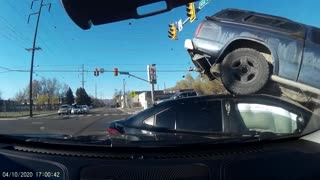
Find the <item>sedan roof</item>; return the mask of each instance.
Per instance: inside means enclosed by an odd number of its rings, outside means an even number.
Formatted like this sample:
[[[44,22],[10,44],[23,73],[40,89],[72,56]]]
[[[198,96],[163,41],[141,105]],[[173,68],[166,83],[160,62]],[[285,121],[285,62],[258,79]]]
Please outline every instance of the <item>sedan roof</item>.
[[[177,7],[185,5],[190,2],[199,1],[197,0],[123,0],[119,1],[101,0],[61,0],[62,5],[69,16],[80,28],[85,29],[90,29],[92,25],[99,25],[104,24],[130,19],[137,19],[155,15],[158,14],[169,11]],[[159,2],[166,2],[166,8],[145,14],[139,16],[137,8]]]

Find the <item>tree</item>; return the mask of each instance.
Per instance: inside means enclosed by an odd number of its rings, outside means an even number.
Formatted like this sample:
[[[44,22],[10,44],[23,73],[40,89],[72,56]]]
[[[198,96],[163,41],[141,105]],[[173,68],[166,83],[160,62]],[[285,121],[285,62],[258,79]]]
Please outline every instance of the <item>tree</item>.
[[[226,93],[226,91],[222,84],[218,81],[217,80],[211,81],[205,76],[206,77],[203,77],[200,75],[195,78],[195,79],[189,74],[188,73],[185,77],[185,79],[177,82],[175,86],[175,87],[169,89],[172,90],[190,89],[194,89],[199,95],[206,95]]]
[[[41,95],[37,98],[36,103],[36,104],[41,105],[43,105],[47,103],[49,98],[47,98],[49,97],[45,95]]]
[[[76,91],[76,103],[80,105],[86,105],[90,106],[92,102],[91,98],[89,97],[84,88],[78,88]]]
[[[59,91],[58,84],[58,83],[56,79],[55,78],[51,79],[48,79],[42,78],[40,82],[41,82],[42,88],[43,93],[42,91],[42,93],[48,96],[48,104],[51,104],[52,101],[54,96],[58,94],[58,89]]]
[[[54,78],[52,79],[43,78],[39,81],[40,80],[33,80],[32,85],[32,89],[33,89],[32,93],[32,97],[34,101],[34,102],[44,104],[58,104],[60,99],[65,95],[69,87],[65,84],[61,85],[61,84],[58,80]],[[17,92],[15,96],[15,100],[20,103],[25,103],[29,102],[29,94],[30,90],[28,85],[26,88]],[[43,101],[45,95],[47,100],[45,103]]]
[[[66,104],[72,105],[73,104],[75,99],[72,91],[71,88],[69,88],[66,93],[65,96],[65,100]]]
[[[16,94],[14,100],[15,98],[15,101],[19,103],[20,104],[21,104],[25,103],[28,98],[27,92],[29,92],[25,89],[21,89],[23,90],[19,90]]]

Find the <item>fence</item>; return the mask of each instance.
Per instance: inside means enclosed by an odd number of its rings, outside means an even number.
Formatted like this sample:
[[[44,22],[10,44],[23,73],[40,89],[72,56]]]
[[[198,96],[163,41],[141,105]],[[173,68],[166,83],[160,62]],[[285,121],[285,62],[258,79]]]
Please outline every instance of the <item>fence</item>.
[[[18,112],[29,111],[29,104],[18,104],[17,102],[13,101],[6,101],[0,100],[0,112]],[[54,105],[43,104],[41,105],[37,104],[33,106],[33,110],[36,111],[51,111],[58,110],[60,105],[61,104],[52,104]]]

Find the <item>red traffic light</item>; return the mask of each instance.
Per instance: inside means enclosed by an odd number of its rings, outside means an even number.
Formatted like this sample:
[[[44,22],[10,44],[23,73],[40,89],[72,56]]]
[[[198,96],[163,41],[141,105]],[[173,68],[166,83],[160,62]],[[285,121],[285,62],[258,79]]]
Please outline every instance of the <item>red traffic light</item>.
[[[118,76],[118,68],[114,68],[114,76]]]

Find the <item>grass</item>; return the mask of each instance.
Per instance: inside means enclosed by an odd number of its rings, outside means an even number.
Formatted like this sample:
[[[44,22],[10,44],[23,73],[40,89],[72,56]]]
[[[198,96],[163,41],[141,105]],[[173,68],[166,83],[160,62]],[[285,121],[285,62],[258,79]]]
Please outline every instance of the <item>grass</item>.
[[[0,118],[15,118],[29,116],[29,111],[23,111],[19,112],[0,112]],[[33,115],[49,114],[55,113],[58,111],[33,111]]]

